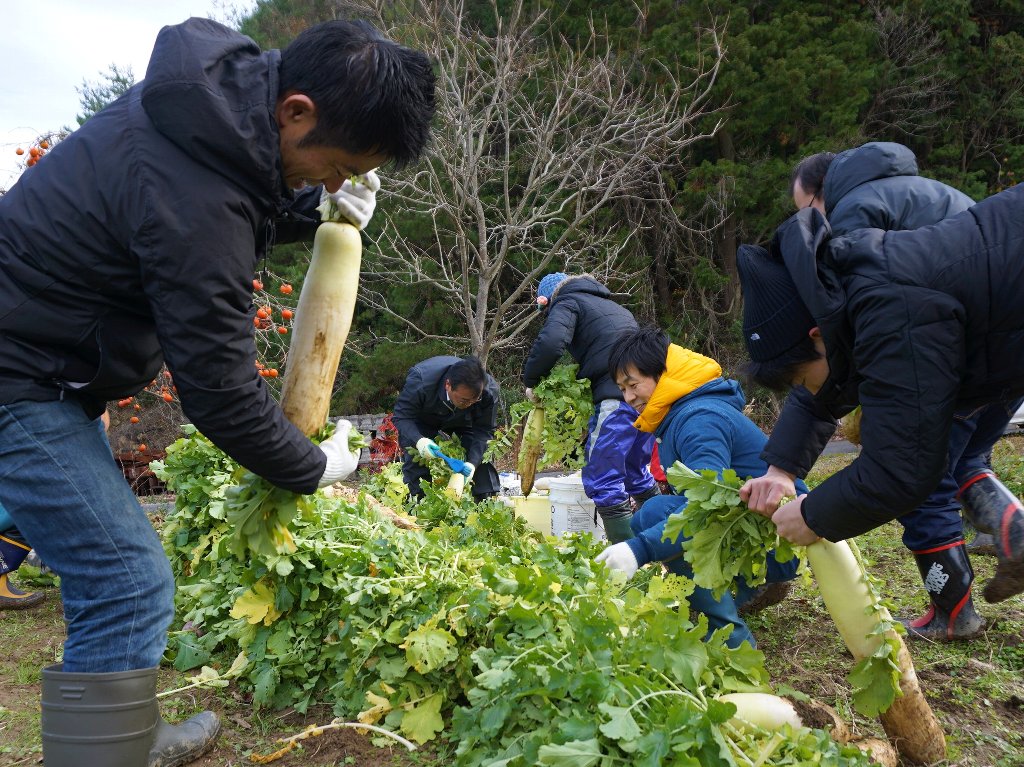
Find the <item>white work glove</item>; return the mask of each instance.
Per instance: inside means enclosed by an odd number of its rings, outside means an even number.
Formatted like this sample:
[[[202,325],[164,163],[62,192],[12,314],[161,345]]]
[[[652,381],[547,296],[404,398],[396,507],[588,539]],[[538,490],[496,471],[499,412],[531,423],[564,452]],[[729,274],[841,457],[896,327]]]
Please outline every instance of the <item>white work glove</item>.
[[[440,451],[439,446],[431,439],[427,437],[421,437],[416,443],[416,449],[423,458],[428,460],[436,457],[435,451]]]
[[[380,187],[380,180],[376,173],[372,170],[363,175],[355,177],[357,183],[353,183],[351,179],[346,179],[338,191],[327,195],[337,207],[340,214],[351,222],[357,229],[364,229],[369,222],[375,209],[375,196]]]
[[[534,392],[532,388],[526,388],[525,395],[526,399],[533,403],[538,403],[538,397]]]
[[[334,434],[330,438],[319,445],[327,459],[325,470],[318,484],[319,489],[325,487],[346,478],[356,470],[360,454],[360,450],[350,450],[348,446],[349,434],[353,426],[348,420],[338,420]]]
[[[595,562],[603,562],[607,568],[619,571],[625,574],[627,579],[632,578],[638,570],[638,562],[630,546],[625,541],[609,546],[595,557]]]
[[[453,473],[450,478],[445,491],[448,495],[457,500],[462,498],[465,487],[467,477],[461,473]]]

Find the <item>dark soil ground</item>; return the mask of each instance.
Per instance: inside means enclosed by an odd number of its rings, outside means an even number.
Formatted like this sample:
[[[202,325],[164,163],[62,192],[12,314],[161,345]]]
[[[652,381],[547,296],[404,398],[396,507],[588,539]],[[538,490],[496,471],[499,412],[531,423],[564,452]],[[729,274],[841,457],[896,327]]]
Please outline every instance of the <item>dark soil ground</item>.
[[[949,758],[945,767],[1024,767],[1024,597],[1019,596],[998,605],[989,605],[978,598],[976,607],[989,624],[984,634],[975,641],[949,644],[912,643],[911,649],[923,689],[947,735]],[[853,664],[812,586],[801,583],[786,601],[749,619],[776,684],[788,685],[834,706],[861,734],[882,736],[880,724],[852,714],[844,676]],[[64,634],[57,587],[39,586],[47,592],[48,602],[33,611],[0,611],[0,767],[41,763],[38,711],[40,669],[59,659]],[[250,756],[270,754],[281,748],[280,739],[296,735],[309,725],[326,725],[333,719],[329,707],[313,708],[303,716],[293,711],[254,712],[245,697],[232,688],[181,694],[162,700],[163,714],[174,722],[206,708],[219,712],[224,728],[216,749],[195,763],[199,767],[228,767],[253,763]],[[353,729],[336,729],[302,741],[302,745],[273,763],[282,766],[332,767],[336,765],[368,765],[392,767],[449,765],[454,762],[451,743],[409,752],[397,743],[383,741]],[[857,540],[874,574],[885,581],[894,614],[910,618],[924,612],[925,598],[914,563],[901,544],[899,526],[892,523]],[[811,479],[821,479],[851,460],[850,455],[824,456]],[[166,669],[161,672],[158,688],[165,691],[187,683],[189,675]],[[1000,442],[1001,454],[1023,463],[1024,437]],[[992,575],[995,561],[987,556],[972,559],[980,585]]]

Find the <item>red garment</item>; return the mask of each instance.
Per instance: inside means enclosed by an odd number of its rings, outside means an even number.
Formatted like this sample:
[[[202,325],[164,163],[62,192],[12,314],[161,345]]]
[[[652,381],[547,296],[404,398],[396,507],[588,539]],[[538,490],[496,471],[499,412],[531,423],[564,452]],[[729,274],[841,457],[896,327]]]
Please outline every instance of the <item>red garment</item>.
[[[655,479],[660,483],[666,482],[667,480],[665,473],[662,468],[659,456],[657,442],[655,442],[653,448],[650,469],[651,473]]]

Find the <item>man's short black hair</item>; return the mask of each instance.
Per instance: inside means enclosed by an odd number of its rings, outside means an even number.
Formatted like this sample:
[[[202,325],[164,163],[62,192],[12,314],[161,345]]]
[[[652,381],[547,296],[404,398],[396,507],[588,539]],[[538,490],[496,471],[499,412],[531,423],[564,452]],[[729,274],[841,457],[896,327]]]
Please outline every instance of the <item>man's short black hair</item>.
[[[815,197],[822,197],[824,183],[828,168],[837,155],[831,152],[820,152],[805,158],[798,163],[791,174],[790,183],[790,195],[794,192],[796,182],[799,181],[803,190]]]
[[[664,373],[670,340],[667,334],[656,326],[645,326],[636,329],[623,332],[614,343],[609,354],[609,375],[615,382],[632,364],[641,375],[657,379]]]
[[[315,25],[300,33],[281,53],[279,97],[295,91],[307,96],[316,104],[318,118],[315,128],[303,138],[302,145],[335,147],[358,154],[383,153],[398,168],[416,159],[423,153],[429,137],[430,123],[435,111],[435,76],[426,54],[400,45],[386,38],[366,21],[334,20]]]
[[[823,356],[818,350],[810,336],[806,336],[795,345],[775,358],[765,361],[748,361],[741,369],[741,375],[746,379],[757,383],[773,391],[786,391],[790,389],[794,378],[802,365],[819,359]]]
[[[478,395],[482,393],[487,383],[487,374],[483,365],[477,357],[469,356],[463,358],[448,369],[447,380],[453,390],[463,386],[469,387]]]

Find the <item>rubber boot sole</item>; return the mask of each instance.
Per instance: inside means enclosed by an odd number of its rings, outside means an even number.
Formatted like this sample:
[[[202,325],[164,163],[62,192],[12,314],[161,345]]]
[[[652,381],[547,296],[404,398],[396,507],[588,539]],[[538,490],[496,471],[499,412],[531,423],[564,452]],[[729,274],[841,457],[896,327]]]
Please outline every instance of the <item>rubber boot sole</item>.
[[[0,596],[0,610],[23,610],[32,608],[42,604],[45,600],[45,593],[41,592],[26,592],[24,596],[16,597],[10,597]]]
[[[905,627],[907,638],[913,641],[948,642],[966,641],[977,638],[984,633],[986,626],[983,621],[976,629],[960,633],[954,633],[952,637],[948,635],[945,626],[936,626],[928,625],[914,628],[912,619],[899,618],[899,622]]]
[[[149,754],[148,767],[183,767],[208,752],[215,746],[221,730],[221,724],[218,716],[210,711],[204,711],[177,725],[171,725],[162,720],[158,724],[155,740]]]

